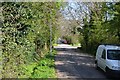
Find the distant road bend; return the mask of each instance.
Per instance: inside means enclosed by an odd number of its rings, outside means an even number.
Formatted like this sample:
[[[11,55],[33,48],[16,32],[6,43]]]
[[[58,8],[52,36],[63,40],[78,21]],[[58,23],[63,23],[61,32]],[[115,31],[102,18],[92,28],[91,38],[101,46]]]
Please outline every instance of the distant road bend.
[[[54,46],[54,47],[58,52],[58,53],[55,58],[55,62],[57,75],[58,78],[64,78],[75,79],[79,79],[77,78],[81,79],[94,78],[101,78],[105,80],[107,80],[105,76],[102,72],[95,69],[94,59],[93,56],[92,56],[85,54],[82,53],[77,51],[77,47],[75,47],[65,44],[59,44],[58,46]]]

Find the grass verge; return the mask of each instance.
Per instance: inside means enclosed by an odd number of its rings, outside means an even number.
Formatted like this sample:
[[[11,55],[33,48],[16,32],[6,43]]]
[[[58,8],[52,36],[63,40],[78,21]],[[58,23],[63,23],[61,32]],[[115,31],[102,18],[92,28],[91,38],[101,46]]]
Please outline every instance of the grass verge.
[[[24,70],[24,76],[21,77],[23,78],[27,78],[25,77],[30,78],[58,78],[56,76],[55,67],[55,63],[54,59],[56,52],[57,51],[53,51],[51,56],[50,53],[47,53],[44,58],[42,58],[37,64],[36,62],[26,66],[23,66]]]

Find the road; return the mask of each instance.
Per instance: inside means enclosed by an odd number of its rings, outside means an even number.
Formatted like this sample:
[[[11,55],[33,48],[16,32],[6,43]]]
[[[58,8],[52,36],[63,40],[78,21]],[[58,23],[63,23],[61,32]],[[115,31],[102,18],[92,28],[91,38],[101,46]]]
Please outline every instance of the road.
[[[95,57],[85,54],[81,53],[83,52],[78,52],[77,49],[77,47],[73,47],[69,45],[61,44],[59,45],[54,47],[58,52],[58,53],[55,58],[56,71],[58,79],[59,78],[65,78],[69,79],[68,78],[73,80],[73,79],[77,80],[76,79],[80,80],[78,79],[82,80],[85,79],[83,80],[90,79],[100,79],[100,80],[102,79],[107,80],[104,73],[101,71],[95,69],[94,58]]]

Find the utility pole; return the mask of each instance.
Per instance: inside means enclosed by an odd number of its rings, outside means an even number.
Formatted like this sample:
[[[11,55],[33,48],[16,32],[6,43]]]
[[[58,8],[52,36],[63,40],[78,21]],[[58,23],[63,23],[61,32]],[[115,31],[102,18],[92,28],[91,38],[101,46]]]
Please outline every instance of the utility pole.
[[[50,20],[51,18],[50,23],[50,55],[52,55],[52,24],[51,21],[52,23],[52,19],[51,15],[52,15],[50,11]]]

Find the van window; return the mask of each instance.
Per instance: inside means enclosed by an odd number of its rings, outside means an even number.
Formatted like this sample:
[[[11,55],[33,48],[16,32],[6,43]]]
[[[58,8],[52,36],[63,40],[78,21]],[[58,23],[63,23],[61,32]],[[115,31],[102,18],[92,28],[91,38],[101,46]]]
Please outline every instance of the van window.
[[[104,49],[102,53],[102,58],[105,59],[106,59],[106,51]]]
[[[120,50],[108,50],[107,53],[107,58],[113,60],[120,60]]]

